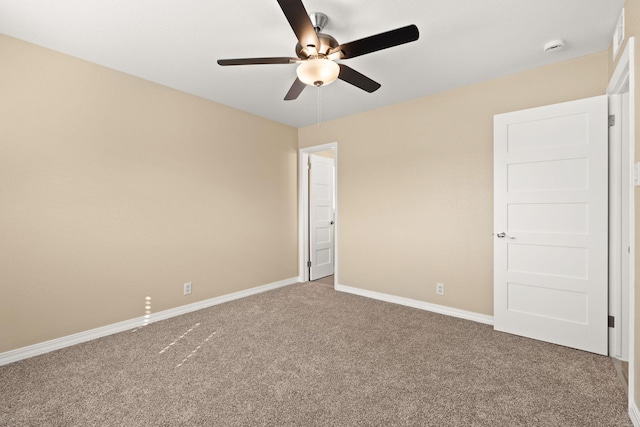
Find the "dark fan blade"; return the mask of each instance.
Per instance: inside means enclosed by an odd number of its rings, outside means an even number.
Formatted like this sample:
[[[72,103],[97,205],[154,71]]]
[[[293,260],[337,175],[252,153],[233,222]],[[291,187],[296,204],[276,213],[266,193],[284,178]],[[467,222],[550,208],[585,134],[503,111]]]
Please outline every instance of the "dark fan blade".
[[[301,81],[297,78],[296,79],[288,92],[285,97],[284,100],[293,100],[297,99],[300,94],[303,90],[305,88],[306,84]]]
[[[381,87],[381,85],[371,79],[351,68],[343,64],[339,64],[340,70],[338,78],[344,81],[360,88],[370,93],[375,91]]]
[[[304,6],[300,0],[277,0],[280,6],[291,26],[302,47],[306,47],[312,45],[319,49],[320,47],[320,43],[312,23]]]
[[[377,51],[417,40],[419,36],[418,28],[414,25],[410,25],[405,27],[400,28],[340,45],[332,49],[330,53],[341,51],[343,52],[343,58],[346,59]]]
[[[296,62],[300,60],[298,58],[280,57],[273,57],[271,58],[255,58],[233,59],[222,59],[217,61],[218,64],[222,66],[237,65],[244,65],[267,64],[288,64]]]

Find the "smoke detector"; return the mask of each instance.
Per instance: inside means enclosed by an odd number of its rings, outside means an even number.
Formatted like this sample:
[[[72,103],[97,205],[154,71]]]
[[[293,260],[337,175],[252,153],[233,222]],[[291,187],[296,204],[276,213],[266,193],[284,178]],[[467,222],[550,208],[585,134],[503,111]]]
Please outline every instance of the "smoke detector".
[[[544,45],[544,52],[548,53],[551,52],[555,52],[559,51],[563,49],[565,45],[564,41],[560,39],[556,40],[554,40],[549,42]]]

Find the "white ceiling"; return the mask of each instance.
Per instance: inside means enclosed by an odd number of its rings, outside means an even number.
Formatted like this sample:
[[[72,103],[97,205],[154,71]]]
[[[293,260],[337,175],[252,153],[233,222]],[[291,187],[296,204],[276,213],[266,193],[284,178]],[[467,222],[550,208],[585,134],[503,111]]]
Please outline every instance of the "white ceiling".
[[[307,87],[296,101],[282,100],[296,77],[296,65],[260,65],[220,67],[216,59],[275,56],[295,56],[296,37],[275,0],[1,0],[0,5],[0,33],[14,37],[295,127],[300,127],[377,108],[528,69],[607,49],[624,0],[303,0],[308,12],[322,12],[329,16],[329,22],[324,31],[344,43],[414,23],[421,33],[419,41],[343,61],[348,65],[380,83],[382,89],[370,94],[339,80],[323,88]],[[554,39],[565,39],[566,47],[561,52],[543,53],[543,44]]]

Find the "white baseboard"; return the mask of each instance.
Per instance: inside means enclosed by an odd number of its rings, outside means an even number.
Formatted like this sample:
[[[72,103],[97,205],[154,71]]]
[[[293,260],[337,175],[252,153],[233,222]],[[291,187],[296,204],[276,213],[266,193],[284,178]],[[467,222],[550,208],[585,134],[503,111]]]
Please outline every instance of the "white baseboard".
[[[299,282],[298,277],[294,277],[276,282],[201,301],[151,314],[148,320],[144,316],[112,324],[67,336],[9,351],[0,354],[0,366],[77,344],[139,327],[145,324],[156,322],[223,303],[297,283]]]
[[[441,314],[464,319],[490,325],[494,325],[494,320],[493,316],[462,310],[417,300],[357,288],[336,284],[334,290],[343,292],[401,305]]]
[[[638,407],[634,402],[630,400],[629,403],[629,408],[628,413],[631,420],[634,426],[635,427],[640,427],[640,411]]]

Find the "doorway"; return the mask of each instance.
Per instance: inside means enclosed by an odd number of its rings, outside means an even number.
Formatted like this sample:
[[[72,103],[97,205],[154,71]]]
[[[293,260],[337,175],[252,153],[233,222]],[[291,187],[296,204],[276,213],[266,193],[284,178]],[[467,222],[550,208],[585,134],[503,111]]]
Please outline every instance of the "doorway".
[[[609,246],[610,258],[609,273],[610,291],[609,298],[610,304],[609,311],[616,321],[609,340],[610,356],[625,361],[630,361],[630,346],[633,306],[632,290],[633,276],[633,211],[633,185],[632,162],[634,157],[633,148],[633,85],[633,55],[634,39],[630,38],[607,88],[611,118],[610,137],[610,241]]]
[[[635,114],[635,69],[634,50],[635,40],[632,36],[627,42],[626,46],[619,59],[606,91],[609,99],[610,121],[610,213],[610,234],[609,251],[610,255],[609,274],[609,312],[614,318],[614,328],[610,328],[609,343],[609,355],[620,361],[627,369],[625,377],[629,379],[628,389],[629,411],[633,420],[637,413],[635,402],[635,389],[633,385],[635,374],[634,351],[634,319],[635,315],[634,292],[634,260],[635,247],[633,177],[633,168],[635,132],[634,118]]]
[[[338,184],[338,144],[336,142],[299,149],[299,227],[298,231],[299,239],[299,282],[309,282],[312,278],[312,274],[319,272],[314,270],[313,262],[316,262],[311,246],[314,240],[310,234],[315,224],[325,236],[330,232],[331,242],[329,250],[322,249],[322,253],[332,259],[322,259],[323,268],[321,282],[325,285],[329,284],[333,286],[338,283],[338,264],[337,260],[338,248]],[[332,173],[332,196],[331,209],[327,211],[326,206],[322,208],[331,216],[322,219],[327,225],[317,221],[310,208],[312,196],[310,191],[311,179],[309,164],[312,155],[316,159],[327,159],[321,163],[327,163],[330,158],[333,164]],[[331,271],[327,271],[327,261],[331,264]]]

